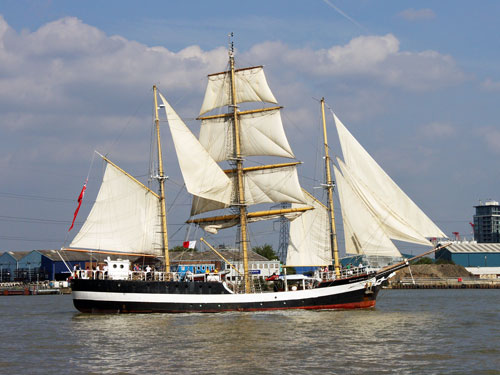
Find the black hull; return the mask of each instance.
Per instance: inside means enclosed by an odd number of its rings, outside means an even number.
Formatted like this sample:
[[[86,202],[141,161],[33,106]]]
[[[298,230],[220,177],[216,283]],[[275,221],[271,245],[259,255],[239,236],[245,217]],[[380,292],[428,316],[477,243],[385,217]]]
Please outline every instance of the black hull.
[[[232,294],[219,282],[169,282],[114,280],[74,280],[72,284],[74,305],[80,312],[89,313],[175,313],[198,312],[251,311],[258,311],[292,309],[347,309],[370,308],[375,306],[376,298],[380,288],[380,283],[376,282],[374,277],[369,277],[365,276],[325,283],[314,289],[304,291],[246,294]]]

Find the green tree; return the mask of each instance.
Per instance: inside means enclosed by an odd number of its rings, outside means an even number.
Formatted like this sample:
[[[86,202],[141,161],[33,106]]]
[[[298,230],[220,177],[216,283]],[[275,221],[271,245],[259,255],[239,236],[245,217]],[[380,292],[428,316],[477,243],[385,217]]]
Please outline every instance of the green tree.
[[[170,252],[178,252],[193,251],[197,251],[197,249],[187,249],[182,246],[178,245],[179,246],[174,246],[174,247],[169,249]]]
[[[451,260],[444,259],[440,258],[435,261],[435,264],[454,264],[452,265],[456,264]]]
[[[432,259],[428,257],[424,257],[412,262],[412,264],[418,265],[419,264],[432,264],[434,263]]]
[[[277,255],[275,253],[271,245],[267,244],[266,244],[262,246],[257,246],[252,248],[253,251],[269,260],[277,260],[279,259]]]

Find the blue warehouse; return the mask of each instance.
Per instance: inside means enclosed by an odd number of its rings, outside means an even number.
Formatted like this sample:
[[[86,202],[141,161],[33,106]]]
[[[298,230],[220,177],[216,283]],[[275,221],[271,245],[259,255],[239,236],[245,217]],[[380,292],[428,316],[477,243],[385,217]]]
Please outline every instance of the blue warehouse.
[[[451,243],[452,244],[445,248],[437,251],[435,257],[437,259],[443,259],[452,261],[456,264],[466,267],[500,267],[500,243],[486,243],[464,242]]]

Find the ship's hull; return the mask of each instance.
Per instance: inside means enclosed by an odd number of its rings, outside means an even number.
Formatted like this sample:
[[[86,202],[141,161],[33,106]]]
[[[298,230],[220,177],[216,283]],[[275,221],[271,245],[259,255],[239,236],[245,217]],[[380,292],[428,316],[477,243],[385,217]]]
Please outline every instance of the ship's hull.
[[[86,313],[174,313],[197,312],[250,311],[280,310],[287,309],[353,309],[374,307],[382,279],[366,275],[361,277],[320,284],[317,288],[293,291],[253,293],[247,294],[233,294],[222,283],[214,282],[169,282],[114,280],[74,280],[72,284],[74,306],[80,311]]]

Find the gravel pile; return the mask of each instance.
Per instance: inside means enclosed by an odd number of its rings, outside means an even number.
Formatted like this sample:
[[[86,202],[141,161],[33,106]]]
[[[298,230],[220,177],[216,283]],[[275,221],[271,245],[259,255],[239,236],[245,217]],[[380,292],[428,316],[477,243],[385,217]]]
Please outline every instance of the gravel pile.
[[[445,264],[435,265],[437,264],[422,264],[420,265],[411,265],[411,273],[414,278],[440,278],[444,279],[460,277],[472,277],[473,275],[467,271],[464,267],[459,265]],[[401,270],[397,271],[394,281],[402,278],[411,277],[409,268],[408,267]]]

